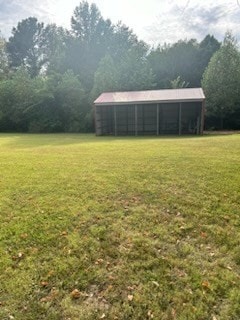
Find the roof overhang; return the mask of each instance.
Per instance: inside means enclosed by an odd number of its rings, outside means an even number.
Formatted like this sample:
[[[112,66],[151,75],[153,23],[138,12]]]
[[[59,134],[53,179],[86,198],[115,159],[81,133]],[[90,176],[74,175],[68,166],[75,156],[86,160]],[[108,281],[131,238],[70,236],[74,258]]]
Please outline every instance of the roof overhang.
[[[113,106],[126,105],[136,105],[141,104],[139,105],[146,104],[159,104],[174,103],[178,103],[195,102],[201,102],[205,100],[206,99],[200,99],[202,100],[196,99],[192,99],[190,100],[174,100],[168,101],[170,100],[163,101],[165,100],[157,101],[146,101],[130,102],[132,101],[126,102],[114,102],[116,103],[111,102],[95,103],[94,101],[95,106]]]
[[[202,88],[185,88],[183,89],[170,89],[156,90],[140,91],[118,92],[106,92],[101,94],[94,102],[95,106],[101,106],[122,105],[126,105],[133,104],[131,105],[144,104],[172,103],[195,102],[201,102],[205,100],[205,97]]]

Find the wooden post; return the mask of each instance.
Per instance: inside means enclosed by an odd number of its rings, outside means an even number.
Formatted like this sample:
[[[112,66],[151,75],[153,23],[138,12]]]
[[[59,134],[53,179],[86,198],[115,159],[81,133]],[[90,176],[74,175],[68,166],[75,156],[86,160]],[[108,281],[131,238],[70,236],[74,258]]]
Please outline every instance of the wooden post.
[[[198,116],[197,119],[197,135],[201,134],[200,133],[200,116]]]
[[[145,135],[145,112],[144,105],[142,105],[142,124],[143,128],[142,126],[143,130],[143,135]]]
[[[203,134],[204,128],[204,122],[205,108],[205,101],[204,99],[202,103],[201,114],[201,125],[200,134]]]
[[[117,115],[116,104],[114,107],[114,131],[116,137],[117,135]]]
[[[178,124],[179,126],[179,135],[181,135],[182,131],[181,125],[182,111],[182,105],[183,104],[179,103],[179,120],[178,118],[179,122]]]
[[[157,130],[156,134],[159,135],[159,104],[157,104]]]
[[[162,126],[163,112],[163,107],[161,103],[159,106],[159,133],[161,136],[162,132]]]
[[[128,106],[125,106],[126,110],[125,108],[126,114],[126,133],[128,136]]]
[[[95,104],[94,107],[94,117],[95,131],[96,135],[99,135],[99,131],[97,125],[97,109]]]
[[[139,135],[138,134],[138,115],[137,111],[138,111],[137,105],[135,105],[135,136]]]

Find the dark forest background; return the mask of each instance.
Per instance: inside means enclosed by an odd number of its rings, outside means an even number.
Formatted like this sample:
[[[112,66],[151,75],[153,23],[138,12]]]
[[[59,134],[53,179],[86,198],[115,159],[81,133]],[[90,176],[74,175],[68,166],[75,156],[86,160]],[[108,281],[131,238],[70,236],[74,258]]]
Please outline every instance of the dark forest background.
[[[207,35],[199,43],[196,39],[180,40],[176,43],[155,47],[151,47],[146,43],[138,39],[131,29],[122,23],[114,24],[108,19],[104,19],[96,5],[84,1],[74,10],[71,20],[71,29],[67,30],[54,24],[45,25],[33,17],[20,21],[17,26],[12,29],[12,36],[7,40],[0,38],[0,132],[90,132],[94,130],[93,123],[93,101],[102,91],[141,90],[168,88],[197,87],[203,86],[207,99],[206,129],[240,129],[240,55],[237,44],[231,33],[227,32],[224,40],[221,44],[213,35]]]

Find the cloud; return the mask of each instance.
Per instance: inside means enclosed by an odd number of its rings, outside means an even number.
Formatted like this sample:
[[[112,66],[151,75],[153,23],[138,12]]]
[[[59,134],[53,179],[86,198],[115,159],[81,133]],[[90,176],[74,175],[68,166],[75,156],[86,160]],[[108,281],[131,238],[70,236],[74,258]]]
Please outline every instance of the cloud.
[[[3,35],[6,37],[10,35],[12,28],[16,26],[18,22],[31,16],[34,16],[41,20],[45,22],[51,22],[51,14],[49,11],[49,0],[40,0],[42,1],[37,0],[33,1],[34,0],[10,0],[6,1],[4,0],[0,0],[0,29]]]
[[[240,27],[239,23],[240,15],[240,8],[238,7],[236,2],[226,3],[222,1],[217,1],[223,3],[216,5],[216,2],[196,1],[192,2],[188,1],[186,6],[180,6],[175,4],[169,5],[167,9],[157,16],[157,17],[153,23],[145,28],[145,39],[149,42],[154,44],[159,43],[171,43],[177,41],[178,39],[193,38],[200,40],[209,33],[214,35],[221,40],[227,30],[232,30],[236,36],[240,33]]]
[[[226,30],[232,30],[235,36],[240,35],[240,7],[237,3],[237,0],[152,0],[145,1],[133,0],[90,0],[90,2],[96,2],[100,10],[105,18],[109,18],[114,22],[120,20],[132,28],[140,38],[151,44],[165,43],[170,43],[187,38],[195,38],[200,40],[208,33],[215,35],[221,41]],[[69,28],[71,16],[75,7],[79,4],[81,0],[0,0],[0,29],[5,37],[10,36],[12,28],[17,25],[18,22],[31,16],[37,17],[39,21],[47,23],[54,23]]]

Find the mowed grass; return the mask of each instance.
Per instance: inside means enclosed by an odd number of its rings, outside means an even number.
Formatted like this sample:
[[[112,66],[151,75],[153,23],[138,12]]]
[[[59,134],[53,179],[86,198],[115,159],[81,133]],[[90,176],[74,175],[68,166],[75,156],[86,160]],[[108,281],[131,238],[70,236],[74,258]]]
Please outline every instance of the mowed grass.
[[[113,319],[172,319],[183,320],[202,319],[211,320],[240,319],[240,139],[240,135],[191,137],[128,138],[98,137],[91,135],[28,135],[0,134],[0,319],[61,319],[68,320]]]

